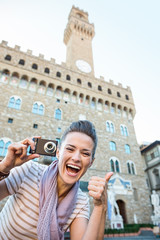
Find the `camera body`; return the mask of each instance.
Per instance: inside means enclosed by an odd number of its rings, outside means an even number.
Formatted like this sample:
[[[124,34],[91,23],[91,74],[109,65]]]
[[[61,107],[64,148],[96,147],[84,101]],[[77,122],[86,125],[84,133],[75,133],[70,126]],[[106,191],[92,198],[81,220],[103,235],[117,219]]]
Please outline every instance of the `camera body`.
[[[35,150],[32,150],[31,147],[29,152],[33,154],[34,153],[36,153],[42,155],[52,156],[56,156],[56,152],[58,143],[58,141],[45,139],[35,138],[33,139],[35,143]]]

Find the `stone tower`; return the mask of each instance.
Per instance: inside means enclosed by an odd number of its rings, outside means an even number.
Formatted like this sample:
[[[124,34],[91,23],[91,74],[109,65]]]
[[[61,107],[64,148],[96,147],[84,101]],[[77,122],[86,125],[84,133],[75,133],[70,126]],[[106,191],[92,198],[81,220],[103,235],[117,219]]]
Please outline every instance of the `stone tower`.
[[[82,189],[87,192],[87,186],[90,176],[97,175],[103,177],[108,171],[114,171],[115,173],[109,184],[109,189],[113,188],[116,195],[116,200],[125,223],[133,223],[135,214],[137,218],[138,223],[146,223],[150,222],[151,210],[150,200],[144,172],[144,165],[136,138],[133,121],[136,112],[132,94],[130,87],[123,87],[121,83],[116,84],[111,80],[106,82],[104,77],[96,78],[94,75],[94,70],[92,52],[92,41],[94,34],[94,26],[88,22],[88,14],[78,8],[72,7],[64,35],[64,41],[67,47],[67,54],[66,63],[58,64],[52,57],[50,61],[44,59],[43,53],[36,56],[32,55],[32,51],[23,52],[17,44],[14,48],[9,47],[7,42],[3,40],[0,46],[0,160],[4,157],[10,142],[19,141],[29,136],[35,136],[39,135],[43,138],[54,139],[59,139],[64,131],[72,121],[82,120],[86,119],[92,121],[96,128],[98,137],[98,145],[94,163],[84,176],[81,183]],[[46,158],[42,159],[45,163],[51,160]]]
[[[75,70],[76,71],[80,71],[94,76],[93,54],[92,53],[92,40],[94,36],[94,25],[89,23],[88,17],[88,13],[73,6],[70,12],[68,19],[68,23],[64,33],[64,43],[66,44],[67,48],[66,61],[66,65],[71,69]]]

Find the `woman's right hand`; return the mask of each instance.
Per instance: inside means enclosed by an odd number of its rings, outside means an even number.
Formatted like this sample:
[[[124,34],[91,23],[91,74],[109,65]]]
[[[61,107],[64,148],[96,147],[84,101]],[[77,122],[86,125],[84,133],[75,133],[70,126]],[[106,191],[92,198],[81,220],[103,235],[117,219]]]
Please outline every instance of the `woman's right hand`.
[[[11,169],[17,166],[19,166],[28,161],[32,159],[40,157],[39,156],[39,154],[33,154],[27,155],[27,149],[29,145],[33,151],[35,148],[35,144],[32,138],[27,138],[23,140],[23,141],[10,144],[8,148],[7,154],[4,159],[0,162],[0,171],[4,173],[8,173]],[[41,138],[36,136],[36,137],[33,138]]]

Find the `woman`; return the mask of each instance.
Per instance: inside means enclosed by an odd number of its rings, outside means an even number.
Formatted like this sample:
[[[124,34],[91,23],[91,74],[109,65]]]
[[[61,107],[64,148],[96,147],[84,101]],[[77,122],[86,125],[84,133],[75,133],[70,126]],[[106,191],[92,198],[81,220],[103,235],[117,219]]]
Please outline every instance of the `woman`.
[[[0,239],[22,239],[59,240],[63,239],[64,232],[70,229],[70,236],[72,240],[95,240],[103,239],[107,206],[107,183],[113,173],[108,173],[105,178],[97,177],[92,177],[88,184],[89,195],[94,199],[94,207],[89,220],[88,201],[86,196],[79,188],[79,180],[93,163],[97,142],[97,138],[94,126],[90,121],[79,121],[72,123],[62,136],[59,148],[56,153],[58,160],[53,162],[49,167],[28,160],[40,157],[36,154],[27,155],[27,149],[29,144],[34,151],[35,146],[33,140],[28,138],[19,143],[14,143],[9,146],[7,155],[0,164],[0,176],[5,178],[0,183],[0,200],[5,197],[11,195],[0,215]]]

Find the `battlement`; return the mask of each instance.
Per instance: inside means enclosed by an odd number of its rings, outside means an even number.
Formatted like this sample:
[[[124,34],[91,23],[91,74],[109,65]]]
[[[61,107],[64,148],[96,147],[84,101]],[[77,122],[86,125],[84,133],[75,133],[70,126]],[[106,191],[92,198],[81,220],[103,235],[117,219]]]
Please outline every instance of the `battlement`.
[[[24,58],[26,59],[27,55],[28,56],[32,58],[33,58],[33,63],[36,63],[37,60],[37,64],[48,65],[48,64],[53,65],[60,66],[58,67],[65,68],[69,73],[70,69],[68,69],[65,62],[61,62],[61,64],[57,64],[55,59],[53,58],[49,59],[51,60],[46,60],[43,54],[41,53],[39,53],[39,56],[34,56],[32,50],[29,49],[25,52],[21,51],[21,47],[17,45],[14,46],[16,47],[12,47],[8,46],[8,42],[4,40],[2,40],[1,44],[0,42],[0,47],[4,48],[9,51],[4,51],[8,53],[7,54],[11,56],[13,60],[17,53],[18,51],[18,55],[19,59]],[[113,80],[106,81],[106,79],[102,76],[98,77],[100,78],[94,77],[94,78],[98,83],[102,83],[103,85],[108,84],[106,85],[110,85],[110,87],[116,87],[125,90],[129,92],[131,92],[131,90],[129,86],[125,87],[123,87],[121,83],[115,84]],[[79,75],[82,75],[84,78],[84,74],[86,78],[86,75],[83,73]],[[89,77],[87,76],[87,78],[91,78]],[[2,50],[1,53],[2,55]],[[15,55],[14,53],[15,50]],[[38,69],[37,72],[39,71]],[[93,76],[92,79],[93,81]]]

